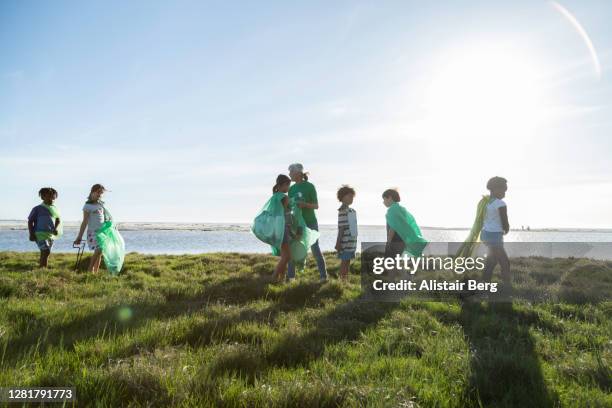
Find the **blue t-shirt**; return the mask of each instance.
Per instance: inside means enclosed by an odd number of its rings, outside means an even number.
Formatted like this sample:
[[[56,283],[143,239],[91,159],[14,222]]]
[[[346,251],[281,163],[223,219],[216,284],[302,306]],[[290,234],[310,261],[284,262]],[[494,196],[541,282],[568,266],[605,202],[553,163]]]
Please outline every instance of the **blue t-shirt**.
[[[52,233],[55,229],[55,220],[48,208],[41,204],[33,208],[28,218],[28,222],[33,222],[34,226],[34,232],[47,232]]]

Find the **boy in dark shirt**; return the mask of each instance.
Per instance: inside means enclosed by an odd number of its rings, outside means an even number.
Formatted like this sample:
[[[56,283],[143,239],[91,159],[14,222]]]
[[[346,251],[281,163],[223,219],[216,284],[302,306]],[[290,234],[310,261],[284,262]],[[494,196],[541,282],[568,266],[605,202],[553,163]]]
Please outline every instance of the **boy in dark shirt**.
[[[39,205],[33,208],[28,218],[29,240],[35,242],[41,252],[39,266],[45,269],[48,265],[48,261],[54,241],[61,235],[61,224],[59,212],[53,204],[58,195],[57,191],[50,187],[46,187],[39,190],[39,195],[43,202]]]

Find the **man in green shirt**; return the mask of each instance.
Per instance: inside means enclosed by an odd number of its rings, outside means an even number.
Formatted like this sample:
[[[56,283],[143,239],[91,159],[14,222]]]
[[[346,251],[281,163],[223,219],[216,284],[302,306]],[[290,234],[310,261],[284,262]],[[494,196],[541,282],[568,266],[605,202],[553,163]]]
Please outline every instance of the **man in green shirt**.
[[[295,182],[290,188],[288,193],[290,198],[294,198],[302,210],[302,214],[307,227],[314,230],[318,231],[318,224],[315,212],[318,207],[317,193],[314,185],[308,181],[308,174],[304,173],[302,163],[295,163],[289,166],[289,175],[291,180]],[[327,278],[327,274],[325,260],[321,252],[318,241],[310,247],[316,260],[320,275],[320,279],[323,283]],[[287,279],[292,280],[295,276],[295,267],[290,263],[288,268]]]

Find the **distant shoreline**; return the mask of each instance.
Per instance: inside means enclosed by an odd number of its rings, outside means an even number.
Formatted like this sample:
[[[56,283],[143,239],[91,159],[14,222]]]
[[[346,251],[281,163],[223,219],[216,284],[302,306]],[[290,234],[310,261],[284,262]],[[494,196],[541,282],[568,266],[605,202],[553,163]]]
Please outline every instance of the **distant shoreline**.
[[[185,231],[246,231],[250,230],[250,223],[199,222],[195,223],[167,222],[118,222],[119,228],[126,231],[130,230]],[[612,228],[575,228],[553,227],[547,227],[545,228],[531,228],[530,230],[516,229],[511,229],[511,231],[526,232],[583,232],[606,233],[612,232]],[[10,219],[4,220],[0,219],[0,231],[5,230],[27,230],[26,221]],[[440,230],[469,231],[471,227],[450,227],[424,226],[420,229],[427,230]],[[79,221],[65,221],[65,228],[78,228],[80,223]],[[381,228],[385,225],[379,224],[366,224],[359,227],[364,228]],[[321,227],[327,229],[336,227],[336,224],[321,224]]]

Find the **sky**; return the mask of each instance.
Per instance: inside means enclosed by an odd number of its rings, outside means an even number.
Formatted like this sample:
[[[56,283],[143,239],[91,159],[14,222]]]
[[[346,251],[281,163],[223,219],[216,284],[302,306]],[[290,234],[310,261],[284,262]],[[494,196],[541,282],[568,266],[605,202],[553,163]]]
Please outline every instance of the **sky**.
[[[358,191],[354,204],[361,224],[384,224],[383,189],[398,187],[403,203],[422,226],[469,227],[488,178],[497,175],[508,178],[508,210],[511,226],[612,228],[612,26],[612,2],[606,1],[342,1],[277,2],[133,1],[53,1],[8,0],[0,2],[0,219],[25,219],[38,200],[37,189],[49,185],[59,190],[58,206],[65,220],[80,220],[82,205],[92,183],[102,183],[111,190],[104,199],[118,221],[197,222],[250,222],[271,194],[275,178],[294,162],[302,162],[319,194],[319,222],[335,223],[339,204],[335,196],[337,188],[348,183]]]

